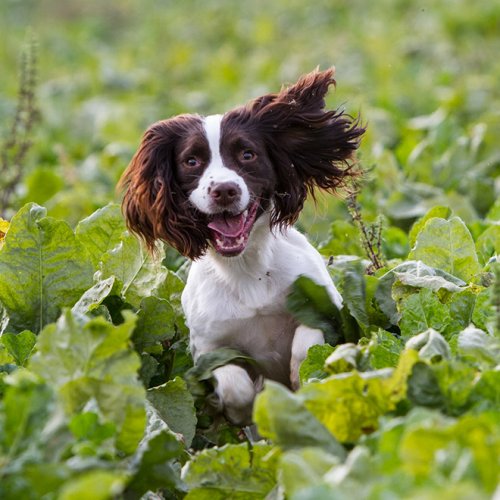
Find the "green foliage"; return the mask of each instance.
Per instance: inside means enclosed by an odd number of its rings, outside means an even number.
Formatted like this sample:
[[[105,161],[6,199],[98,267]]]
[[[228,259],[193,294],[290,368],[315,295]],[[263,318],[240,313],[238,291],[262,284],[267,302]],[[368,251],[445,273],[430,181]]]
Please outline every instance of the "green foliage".
[[[37,333],[47,324],[56,320],[63,307],[71,306],[92,283],[92,268],[85,256],[85,250],[76,239],[69,225],[45,216],[46,210],[34,204],[27,204],[12,220],[0,257],[0,300],[9,316],[8,330],[18,332],[27,329]]]
[[[189,464],[184,476],[185,480],[190,490],[185,499],[213,499],[222,500],[230,497],[236,499],[263,499],[275,486],[275,477],[279,452],[268,445],[259,443],[251,447],[243,443],[238,445],[227,445],[223,447],[206,450],[197,455]]]
[[[498,490],[500,463],[500,269],[500,205],[498,193],[500,116],[499,7],[495,2],[457,0],[451,10],[448,2],[395,0],[303,3],[284,1],[158,2],[149,10],[140,2],[4,1],[0,6],[1,47],[0,112],[2,206],[0,224],[0,498],[78,498],[288,498],[292,499],[379,498],[488,499]],[[213,369],[228,363],[253,363],[245,354],[227,348],[204,355],[193,368],[180,299],[188,266],[175,251],[158,247],[155,257],[148,254],[124,225],[115,187],[148,124],[181,112],[217,113],[295,80],[299,74],[336,64],[338,88],[326,98],[329,108],[343,107],[369,125],[358,154],[366,173],[354,213],[340,197],[318,195],[316,205],[307,203],[297,224],[329,259],[329,270],[345,303],[338,311],[323,288],[302,276],[293,286],[287,305],[298,321],[324,330],[330,344],[312,347],[300,370],[301,388],[295,393],[269,380],[256,400],[254,416],[258,429],[241,432],[213,413]],[[14,69],[29,25],[38,39],[36,87],[33,62],[23,64],[20,78]],[[373,272],[365,252],[368,242],[385,267]]]

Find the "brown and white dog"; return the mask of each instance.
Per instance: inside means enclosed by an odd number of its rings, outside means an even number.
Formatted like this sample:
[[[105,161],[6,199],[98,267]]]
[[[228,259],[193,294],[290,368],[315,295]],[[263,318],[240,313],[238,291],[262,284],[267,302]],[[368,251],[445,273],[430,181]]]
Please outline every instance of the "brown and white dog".
[[[325,110],[324,98],[333,80],[334,69],[306,74],[293,85],[275,94],[264,95],[223,115],[183,115],[155,123],[145,133],[140,146],[121,180],[126,189],[123,206],[129,228],[141,237],[151,250],[157,240],[164,240],[193,261],[182,297],[182,302],[190,333],[190,346],[195,361],[203,354],[221,347],[233,347],[257,360],[257,375],[231,363],[214,371],[221,410],[236,424],[249,424],[259,377],[271,378],[293,388],[298,388],[298,369],[310,346],[324,342],[323,333],[298,323],[285,308],[286,297],[293,282],[302,274],[326,287],[333,302],[340,308],[343,301],[331,280],[321,256],[302,234],[292,227],[299,215],[307,195],[317,188],[333,191],[343,185],[353,174],[354,154],[364,129],[341,110]]]

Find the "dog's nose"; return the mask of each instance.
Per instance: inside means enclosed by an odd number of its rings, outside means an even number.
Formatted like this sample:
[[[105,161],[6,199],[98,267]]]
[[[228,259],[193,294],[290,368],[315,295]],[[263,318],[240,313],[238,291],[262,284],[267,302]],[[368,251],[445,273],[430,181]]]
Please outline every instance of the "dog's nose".
[[[224,183],[217,184],[211,187],[209,192],[210,196],[214,203],[220,206],[227,206],[236,201],[240,197],[241,193],[241,189],[236,183],[232,182],[222,182]]]

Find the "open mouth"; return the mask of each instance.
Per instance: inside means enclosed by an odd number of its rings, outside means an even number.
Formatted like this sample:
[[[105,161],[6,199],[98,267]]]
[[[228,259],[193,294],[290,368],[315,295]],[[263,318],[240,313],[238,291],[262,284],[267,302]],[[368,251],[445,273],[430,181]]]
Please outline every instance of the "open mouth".
[[[248,242],[249,236],[255,222],[259,205],[259,201],[255,200],[247,209],[238,214],[233,214],[229,212],[225,212],[213,215],[208,225],[211,231],[211,240],[216,251],[221,255],[230,257],[238,255],[245,249]]]

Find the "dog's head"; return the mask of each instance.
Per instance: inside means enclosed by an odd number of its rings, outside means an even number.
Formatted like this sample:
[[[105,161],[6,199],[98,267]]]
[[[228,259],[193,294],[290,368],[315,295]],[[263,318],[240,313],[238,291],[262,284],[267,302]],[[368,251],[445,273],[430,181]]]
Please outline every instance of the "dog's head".
[[[289,225],[296,221],[307,195],[316,187],[332,191],[341,186],[353,175],[353,156],[364,130],[357,122],[340,110],[326,111],[324,98],[330,85],[334,84],[334,70],[316,71],[303,76],[293,85],[275,94],[267,94],[225,114],[202,117],[198,115],[183,115],[155,123],[145,132],[140,146],[120,181],[125,188],[123,208],[129,228],[143,238],[150,249],[158,239],[169,243],[185,256],[194,259],[204,254],[210,245],[219,253],[228,257],[240,254],[244,251],[255,223],[264,212],[270,212],[271,225]]]

